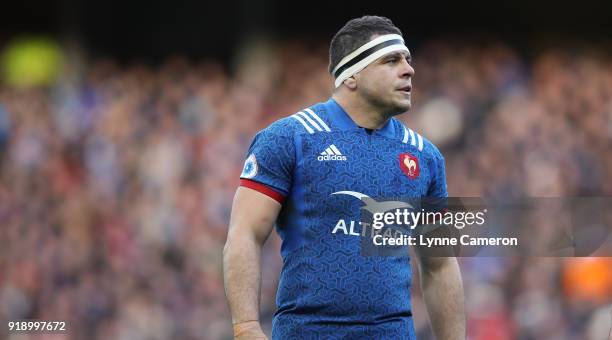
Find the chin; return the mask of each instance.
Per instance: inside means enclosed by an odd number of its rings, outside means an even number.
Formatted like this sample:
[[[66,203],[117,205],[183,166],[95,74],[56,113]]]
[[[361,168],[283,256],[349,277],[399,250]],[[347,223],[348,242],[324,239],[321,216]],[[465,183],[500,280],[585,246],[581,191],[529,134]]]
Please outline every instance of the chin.
[[[405,107],[405,111],[406,111],[410,110],[412,106],[411,101],[412,100],[408,100],[404,107]]]
[[[396,106],[398,113],[399,114],[409,111],[412,105],[410,100],[406,100],[408,101],[403,101]]]
[[[408,95],[395,99],[394,103],[397,109],[403,113],[407,111],[411,108],[411,97],[412,96]]]
[[[390,117],[402,114],[406,112],[410,109],[411,105],[400,105],[396,106],[392,109],[388,110],[388,116]]]

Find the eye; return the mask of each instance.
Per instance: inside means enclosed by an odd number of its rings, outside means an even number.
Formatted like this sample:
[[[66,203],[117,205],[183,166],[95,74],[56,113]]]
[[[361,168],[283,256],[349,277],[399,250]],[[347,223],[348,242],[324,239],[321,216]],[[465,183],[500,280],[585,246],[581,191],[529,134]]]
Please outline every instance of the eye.
[[[396,63],[398,60],[398,58],[394,57],[392,58],[390,58],[386,60],[386,63]]]

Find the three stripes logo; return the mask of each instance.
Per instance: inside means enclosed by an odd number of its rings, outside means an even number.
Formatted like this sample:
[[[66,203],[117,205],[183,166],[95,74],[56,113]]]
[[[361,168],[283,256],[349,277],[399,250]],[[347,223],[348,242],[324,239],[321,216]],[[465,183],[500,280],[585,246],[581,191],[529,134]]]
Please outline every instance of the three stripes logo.
[[[336,146],[332,144],[322,152],[320,154],[317,159],[319,160],[317,161],[330,161],[334,160],[341,161],[346,161],[347,157],[343,155],[342,154]]]
[[[303,126],[309,134],[313,134],[317,132],[330,132],[331,130],[327,124],[311,109],[307,108],[291,116],[303,125]]]

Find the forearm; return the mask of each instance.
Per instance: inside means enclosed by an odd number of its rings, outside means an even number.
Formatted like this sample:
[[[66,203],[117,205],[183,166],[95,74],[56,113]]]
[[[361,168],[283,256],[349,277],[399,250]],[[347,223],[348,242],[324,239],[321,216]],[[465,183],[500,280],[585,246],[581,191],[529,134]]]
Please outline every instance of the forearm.
[[[466,338],[466,325],[464,305],[464,296],[461,276],[458,264],[456,258],[439,258],[431,261],[437,261],[437,265],[425,266],[421,267],[421,284],[423,288],[423,294],[433,331],[437,339],[444,340],[462,340]]]
[[[246,235],[240,235],[240,237],[229,238],[225,246],[223,260],[225,290],[232,317],[233,324],[254,320],[259,320],[260,288],[261,284],[261,246],[253,238]]]

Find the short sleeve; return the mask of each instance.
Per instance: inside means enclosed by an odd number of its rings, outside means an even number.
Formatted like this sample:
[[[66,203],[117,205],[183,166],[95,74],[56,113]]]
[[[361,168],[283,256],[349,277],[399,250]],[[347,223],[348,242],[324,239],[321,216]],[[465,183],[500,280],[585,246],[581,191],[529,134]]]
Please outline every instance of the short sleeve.
[[[294,143],[292,137],[275,133],[270,127],[259,132],[255,137],[247,153],[246,159],[241,176],[241,185],[258,191],[271,197],[281,203],[289,193],[291,187],[295,156]]]
[[[446,198],[448,197],[446,177],[445,166],[445,162],[444,158],[440,152],[436,149],[434,153],[433,152],[432,172],[431,176],[432,180],[429,185],[427,196],[435,198]]]

